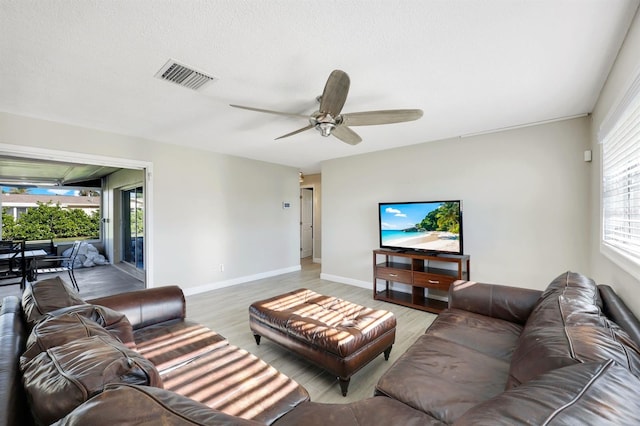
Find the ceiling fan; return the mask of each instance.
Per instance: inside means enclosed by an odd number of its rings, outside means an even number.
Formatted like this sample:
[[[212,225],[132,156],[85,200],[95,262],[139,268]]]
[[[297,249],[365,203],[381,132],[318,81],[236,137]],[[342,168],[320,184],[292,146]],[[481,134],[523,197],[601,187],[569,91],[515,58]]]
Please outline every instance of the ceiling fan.
[[[279,137],[275,139],[285,138],[313,128],[317,129],[323,136],[327,137],[331,135],[348,144],[355,145],[362,141],[361,137],[349,127],[352,126],[359,126],[389,124],[416,120],[423,116],[423,111],[419,109],[403,109],[370,111],[340,114],[344,105],[349,91],[350,81],[348,74],[340,70],[333,70],[329,76],[321,96],[317,98],[320,104],[319,110],[309,116],[301,114],[283,112],[251,107],[231,104],[232,107],[272,114],[308,119],[309,125]]]

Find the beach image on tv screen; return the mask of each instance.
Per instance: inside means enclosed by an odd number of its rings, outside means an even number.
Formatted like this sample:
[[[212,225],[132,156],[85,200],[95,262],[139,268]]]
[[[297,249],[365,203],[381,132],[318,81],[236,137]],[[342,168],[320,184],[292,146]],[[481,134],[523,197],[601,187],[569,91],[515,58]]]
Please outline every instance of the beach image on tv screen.
[[[460,252],[460,202],[430,202],[428,203],[414,203],[380,204],[381,245],[385,246],[419,250],[453,252]]]

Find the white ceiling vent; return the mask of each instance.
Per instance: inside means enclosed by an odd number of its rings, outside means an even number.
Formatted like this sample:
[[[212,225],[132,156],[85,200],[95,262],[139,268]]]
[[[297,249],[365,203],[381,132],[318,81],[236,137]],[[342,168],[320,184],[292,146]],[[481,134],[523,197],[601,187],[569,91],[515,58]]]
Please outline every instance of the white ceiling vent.
[[[155,75],[155,77],[178,84],[189,89],[198,90],[207,84],[218,80],[217,78],[195,70],[170,59]]]

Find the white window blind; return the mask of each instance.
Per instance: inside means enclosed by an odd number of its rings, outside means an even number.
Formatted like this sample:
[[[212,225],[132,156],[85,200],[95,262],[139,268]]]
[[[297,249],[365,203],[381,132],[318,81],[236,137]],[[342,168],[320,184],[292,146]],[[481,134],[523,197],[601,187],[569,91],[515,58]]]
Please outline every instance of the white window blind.
[[[599,134],[599,139],[602,144],[602,207],[603,211],[602,242],[636,264],[640,266],[640,75],[638,75],[625,95],[604,121]]]

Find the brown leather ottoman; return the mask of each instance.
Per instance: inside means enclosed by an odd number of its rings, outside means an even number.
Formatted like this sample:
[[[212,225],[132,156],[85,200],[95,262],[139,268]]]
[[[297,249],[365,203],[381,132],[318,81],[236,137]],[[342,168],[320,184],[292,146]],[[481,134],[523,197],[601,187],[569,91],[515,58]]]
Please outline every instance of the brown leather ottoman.
[[[321,367],[338,377],[343,397],[347,394],[350,377],[361,368],[383,352],[387,361],[395,338],[396,319],[392,312],[381,310],[375,310],[333,297],[322,295],[307,289],[299,289],[294,291],[253,303],[249,309],[249,324],[258,345],[262,335]]]

